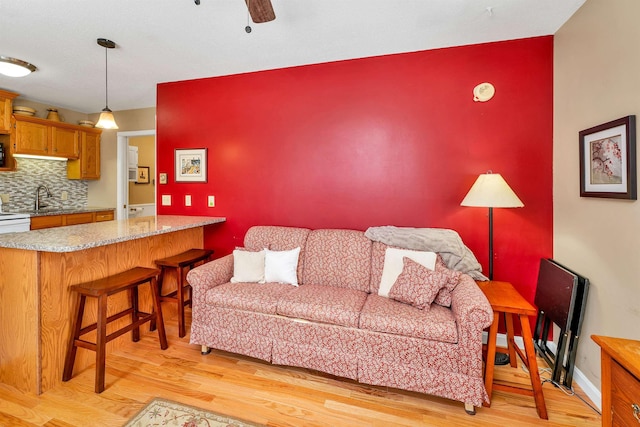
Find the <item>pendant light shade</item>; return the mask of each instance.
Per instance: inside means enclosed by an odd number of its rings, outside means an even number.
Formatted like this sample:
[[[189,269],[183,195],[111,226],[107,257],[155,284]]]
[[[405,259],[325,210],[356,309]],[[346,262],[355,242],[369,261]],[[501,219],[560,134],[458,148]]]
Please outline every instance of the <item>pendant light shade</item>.
[[[107,108],[104,108],[101,113],[98,121],[94,127],[105,129],[118,129],[114,116],[111,110]]]
[[[108,106],[108,50],[115,48],[115,43],[110,40],[102,38],[97,38],[97,44],[105,48],[105,107],[102,111],[100,115],[99,119],[95,126],[95,127],[105,129],[119,129],[116,123],[112,112]]]
[[[10,57],[4,56],[0,56],[0,74],[2,74],[11,77],[23,77],[37,70],[37,67],[25,61],[18,59]]]

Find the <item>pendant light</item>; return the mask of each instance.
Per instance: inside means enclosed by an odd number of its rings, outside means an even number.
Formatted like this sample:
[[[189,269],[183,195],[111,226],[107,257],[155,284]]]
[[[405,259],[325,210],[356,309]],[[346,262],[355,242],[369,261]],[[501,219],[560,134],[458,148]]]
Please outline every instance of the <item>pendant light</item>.
[[[115,44],[113,41],[103,38],[97,38],[97,44],[105,48],[105,103],[105,107],[102,111],[100,115],[99,120],[95,126],[96,128],[109,129],[119,129],[115,121],[114,116],[112,112],[108,106],[108,62],[107,55],[108,49],[112,49],[115,48]]]

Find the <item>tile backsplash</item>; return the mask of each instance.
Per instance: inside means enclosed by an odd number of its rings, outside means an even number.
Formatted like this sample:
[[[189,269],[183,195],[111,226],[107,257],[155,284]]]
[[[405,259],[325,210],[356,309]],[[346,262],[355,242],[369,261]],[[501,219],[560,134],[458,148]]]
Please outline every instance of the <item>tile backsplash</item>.
[[[45,190],[40,190],[40,203],[50,208],[87,208],[88,194],[88,182],[80,180],[67,180],[67,161],[36,159],[16,158],[17,168],[16,172],[0,172],[0,194],[8,194],[10,198],[9,202],[3,204],[3,209],[7,211],[12,210],[34,209],[36,189],[40,185],[46,185],[53,196],[48,198]],[[67,200],[62,200],[63,192],[67,192]]]

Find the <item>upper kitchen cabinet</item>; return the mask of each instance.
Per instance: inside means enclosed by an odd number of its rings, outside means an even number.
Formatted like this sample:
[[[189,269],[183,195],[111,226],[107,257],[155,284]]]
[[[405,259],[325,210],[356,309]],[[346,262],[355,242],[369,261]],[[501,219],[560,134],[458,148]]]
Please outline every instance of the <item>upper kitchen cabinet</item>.
[[[67,179],[100,179],[100,144],[101,130],[97,129],[87,129],[80,132],[80,147],[79,158],[75,160],[69,160],[67,163]]]
[[[4,133],[7,134],[11,132],[11,118],[13,111],[13,99],[17,97],[18,94],[0,89],[0,134]]]
[[[81,127],[60,122],[54,122],[36,117],[15,115],[16,127],[16,133],[13,154],[24,154],[60,157],[74,159],[78,158],[79,150],[80,131]]]

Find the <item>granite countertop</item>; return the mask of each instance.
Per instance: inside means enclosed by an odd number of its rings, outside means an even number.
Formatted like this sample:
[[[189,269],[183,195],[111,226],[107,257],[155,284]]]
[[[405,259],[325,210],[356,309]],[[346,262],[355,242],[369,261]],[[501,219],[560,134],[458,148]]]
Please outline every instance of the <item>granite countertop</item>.
[[[0,248],[9,248],[49,252],[72,252],[130,240],[138,239],[160,234],[224,222],[227,218],[221,217],[191,216],[158,215],[121,220],[108,221],[12,233],[0,234]],[[106,210],[102,208],[98,210]]]
[[[115,208],[95,207],[85,207],[83,208],[44,208],[37,211],[32,209],[12,210],[8,210],[7,213],[21,213],[28,214],[32,217],[60,215],[67,214],[83,213],[105,211],[115,211]]]

